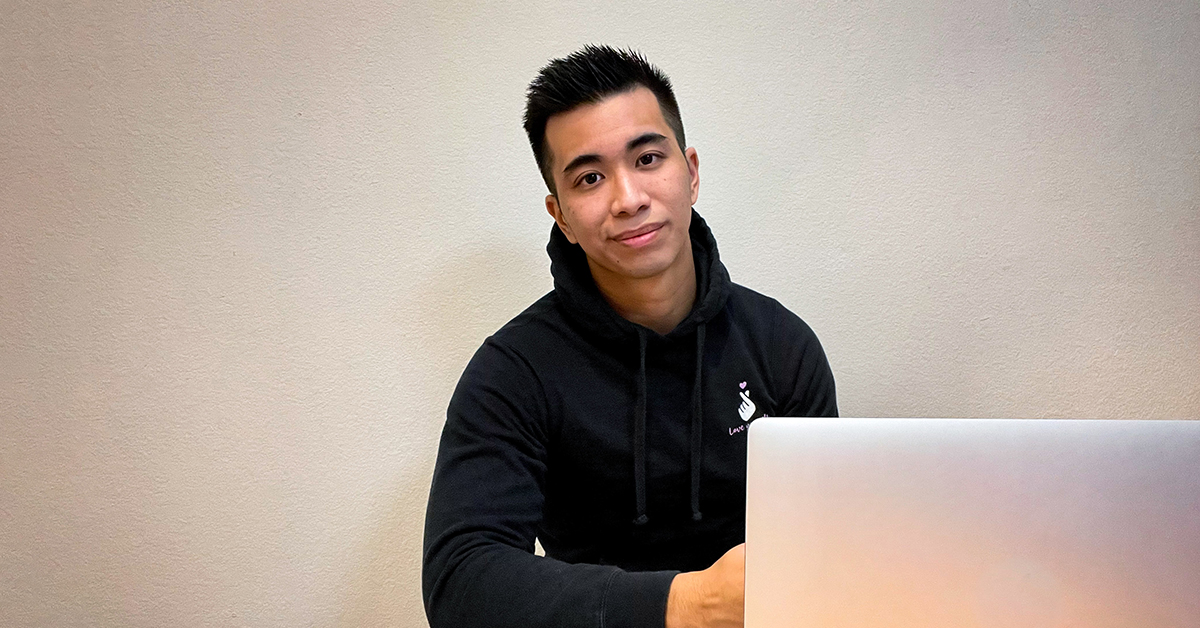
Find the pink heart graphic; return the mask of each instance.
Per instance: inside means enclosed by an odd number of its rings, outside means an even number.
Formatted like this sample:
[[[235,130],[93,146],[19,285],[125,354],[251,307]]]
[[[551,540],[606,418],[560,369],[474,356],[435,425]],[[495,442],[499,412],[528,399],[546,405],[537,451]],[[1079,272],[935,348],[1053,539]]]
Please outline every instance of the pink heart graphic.
[[[747,385],[747,382],[744,381],[739,384],[739,385],[741,389],[745,389]]]

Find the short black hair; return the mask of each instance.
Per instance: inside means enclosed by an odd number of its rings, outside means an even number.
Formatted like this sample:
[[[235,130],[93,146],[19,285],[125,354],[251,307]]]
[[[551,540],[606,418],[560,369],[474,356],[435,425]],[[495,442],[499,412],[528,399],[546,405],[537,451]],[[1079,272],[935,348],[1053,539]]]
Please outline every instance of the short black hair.
[[[545,128],[549,118],[584,104],[596,103],[612,95],[646,87],[654,93],[665,122],[673,132],[681,151],[686,149],[683,126],[678,106],[668,77],[659,69],[647,61],[641,53],[630,49],[614,49],[608,45],[588,45],[566,57],[552,60],[541,69],[528,88],[524,125],[540,171],[551,193],[556,194],[549,150],[545,140]]]

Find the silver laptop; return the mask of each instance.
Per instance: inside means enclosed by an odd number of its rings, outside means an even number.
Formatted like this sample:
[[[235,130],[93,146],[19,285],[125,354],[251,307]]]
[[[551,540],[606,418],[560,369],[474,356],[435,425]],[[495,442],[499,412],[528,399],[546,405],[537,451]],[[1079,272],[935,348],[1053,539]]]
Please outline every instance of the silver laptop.
[[[746,628],[1044,628],[1200,628],[1200,421],[888,419],[761,418],[749,428],[746,549]]]

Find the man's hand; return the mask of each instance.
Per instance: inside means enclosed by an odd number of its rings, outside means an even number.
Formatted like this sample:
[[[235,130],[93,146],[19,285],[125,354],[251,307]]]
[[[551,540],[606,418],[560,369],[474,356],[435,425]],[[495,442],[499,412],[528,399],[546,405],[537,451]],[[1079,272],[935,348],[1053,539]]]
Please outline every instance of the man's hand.
[[[665,628],[742,628],[744,615],[744,589],[745,545],[741,544],[731,549],[707,569],[701,571],[680,573],[673,579],[669,592]]]

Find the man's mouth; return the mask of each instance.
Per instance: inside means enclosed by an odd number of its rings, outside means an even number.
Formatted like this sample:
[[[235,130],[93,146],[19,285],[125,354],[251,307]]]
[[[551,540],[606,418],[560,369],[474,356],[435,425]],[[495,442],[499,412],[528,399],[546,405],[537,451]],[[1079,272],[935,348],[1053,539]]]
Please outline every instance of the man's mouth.
[[[639,246],[647,243],[654,239],[658,231],[663,227],[664,223],[659,222],[646,225],[620,233],[614,239],[624,244],[631,246]]]

